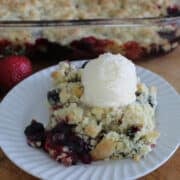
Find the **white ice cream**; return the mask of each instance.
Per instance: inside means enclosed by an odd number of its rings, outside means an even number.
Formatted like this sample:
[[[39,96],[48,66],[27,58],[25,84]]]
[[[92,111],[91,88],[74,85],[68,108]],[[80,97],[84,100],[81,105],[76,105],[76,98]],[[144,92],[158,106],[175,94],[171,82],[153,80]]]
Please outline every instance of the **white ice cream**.
[[[135,65],[129,60],[120,54],[114,55],[110,53],[105,54],[101,55],[96,59],[90,61],[85,67],[82,72],[82,83],[84,87],[84,94],[82,97],[82,101],[86,104],[91,106],[106,107],[116,107],[128,105],[134,101],[136,97],[135,94],[137,83],[137,79]]]

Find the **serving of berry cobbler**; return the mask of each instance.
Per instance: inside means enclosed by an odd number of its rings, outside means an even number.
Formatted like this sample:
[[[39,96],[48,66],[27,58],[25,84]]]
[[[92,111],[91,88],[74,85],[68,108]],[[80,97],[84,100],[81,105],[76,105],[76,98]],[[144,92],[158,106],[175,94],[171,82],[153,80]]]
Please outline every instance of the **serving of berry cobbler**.
[[[51,75],[54,86],[47,93],[47,99],[49,108],[50,116],[48,124],[46,126],[33,119],[30,125],[27,126],[24,132],[27,138],[28,144],[33,147],[42,149],[57,161],[67,166],[76,164],[80,162],[87,164],[91,163],[93,161],[109,159],[116,159],[129,158],[137,161],[151,151],[155,147],[156,141],[160,134],[155,129],[155,120],[154,118],[157,105],[156,94],[157,91],[155,87],[148,87],[137,79],[137,83],[133,93],[133,97],[128,97],[131,92],[122,96],[120,101],[112,101],[114,89],[110,95],[108,95],[104,86],[101,95],[105,94],[104,101],[99,101],[98,105],[91,105],[90,102],[97,103],[99,97],[97,94],[98,84],[93,91],[93,83],[90,87],[93,93],[88,95],[88,97],[92,96],[88,102],[86,95],[88,94],[86,85],[84,83],[85,77],[85,73],[91,65],[86,61],[81,68],[77,68],[71,65],[67,60],[63,62],[60,62],[56,70]],[[123,56],[109,54],[102,55],[98,58],[88,62],[101,63],[101,68],[103,67],[108,68],[102,63],[114,63],[113,57],[116,63],[121,62],[121,71],[125,70],[125,65],[122,64],[129,60],[123,60]],[[93,76],[88,75],[89,80],[92,80]],[[125,82],[124,87],[127,86],[128,82]],[[121,94],[123,94],[123,88],[121,87]],[[115,94],[115,98],[118,98],[118,94]],[[93,98],[94,94],[96,95],[94,101]],[[112,100],[107,100],[109,96]],[[102,68],[97,71],[101,72]],[[96,74],[95,69],[93,74]],[[130,90],[127,88],[126,92]],[[111,105],[108,104],[110,101]],[[118,65],[117,63],[115,69]]]

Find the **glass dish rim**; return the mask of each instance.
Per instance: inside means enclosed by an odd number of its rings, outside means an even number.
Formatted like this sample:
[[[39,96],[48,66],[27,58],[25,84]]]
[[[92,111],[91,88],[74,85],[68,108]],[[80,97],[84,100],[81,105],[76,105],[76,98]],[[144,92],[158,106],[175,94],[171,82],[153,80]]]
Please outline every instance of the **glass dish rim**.
[[[180,16],[177,16],[173,17],[159,17],[139,18],[116,18],[100,19],[96,19],[72,20],[38,20],[18,21],[4,21],[0,20],[0,28],[38,28],[57,27],[73,27],[80,26],[78,27],[89,26],[117,26],[121,27],[142,26],[146,26],[151,25],[158,26],[175,25],[179,27],[180,27]]]

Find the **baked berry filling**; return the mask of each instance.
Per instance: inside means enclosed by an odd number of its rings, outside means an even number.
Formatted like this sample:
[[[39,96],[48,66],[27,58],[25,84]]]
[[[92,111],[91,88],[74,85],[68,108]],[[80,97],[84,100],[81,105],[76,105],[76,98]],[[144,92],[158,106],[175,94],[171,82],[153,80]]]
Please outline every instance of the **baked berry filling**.
[[[10,55],[24,55],[28,57],[32,60],[47,60],[51,62],[55,63],[60,60],[69,59],[69,60],[82,59],[88,59],[95,58],[101,54],[108,51],[113,52],[118,52],[129,58],[133,60],[138,60],[144,57],[152,57],[161,55],[170,52],[174,47],[173,43],[178,42],[179,38],[176,34],[175,30],[171,31],[167,31],[159,32],[159,36],[164,39],[167,39],[169,43],[169,49],[164,48],[163,45],[157,44],[153,44],[149,45],[148,49],[142,46],[139,42],[133,41],[128,41],[121,45],[119,45],[115,42],[111,40],[103,39],[99,39],[91,36],[83,38],[79,40],[74,40],[68,45],[61,45],[60,43],[52,42],[46,39],[37,39],[34,44],[26,43],[19,45],[14,44],[6,40],[0,40],[0,53],[2,57]]]
[[[141,47],[140,44],[134,41],[130,41],[126,43],[125,43],[123,47],[124,47],[125,51],[125,56],[128,58],[133,60],[137,60],[145,56],[146,51],[145,48]]]
[[[176,5],[172,5],[174,6],[171,6],[167,8],[167,12],[168,16],[173,17],[180,16],[180,6]]]
[[[91,157],[89,153],[91,149],[89,144],[79,137],[74,133],[74,125],[67,124],[66,122],[62,120],[61,122],[56,125],[53,129],[49,130],[45,130],[42,124],[37,122],[33,120],[30,125],[26,127],[25,132],[27,139],[29,145],[35,147],[42,148],[47,152],[49,153],[51,157],[67,166],[67,165],[71,165],[75,164],[79,161],[86,164],[91,163]]]

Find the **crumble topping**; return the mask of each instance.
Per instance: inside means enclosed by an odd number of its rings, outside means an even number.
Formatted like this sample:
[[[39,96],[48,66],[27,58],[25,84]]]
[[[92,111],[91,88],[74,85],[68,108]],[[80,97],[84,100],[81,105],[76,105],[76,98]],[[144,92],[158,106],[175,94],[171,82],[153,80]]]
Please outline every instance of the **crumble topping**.
[[[72,72],[75,77],[79,77],[75,83],[73,78],[68,78],[64,80],[66,75],[58,76],[54,76],[54,73],[52,73],[52,77],[54,81],[55,88],[61,89],[59,93],[59,100],[61,104],[62,102],[62,107],[58,108],[54,110],[52,105],[50,106],[51,110],[51,117],[47,129],[51,129],[55,127],[62,121],[65,119],[66,122],[75,126],[74,130],[77,135],[85,140],[90,139],[89,143],[90,143],[91,148],[90,154],[94,160],[107,159],[111,159],[130,158],[138,160],[143,156],[152,150],[152,144],[155,144],[159,134],[155,129],[155,120],[154,120],[156,105],[157,107],[156,95],[157,91],[155,87],[147,87],[144,83],[139,83],[137,87],[136,97],[136,101],[128,106],[117,108],[108,108],[92,107],[85,105],[81,102],[80,97],[82,96],[83,90],[80,79],[81,73],[81,69],[74,70],[69,63],[63,62],[59,64],[59,68],[55,71],[56,73],[68,71],[69,76]],[[81,93],[77,93],[74,99],[73,89],[77,87],[81,89]],[[69,93],[68,98],[66,93],[62,95],[62,92],[67,90],[68,88],[70,89]]]
[[[108,107],[104,108],[85,105],[81,100],[81,96],[83,95],[83,87],[81,83],[81,75],[82,69],[73,67],[69,62],[61,62],[56,70],[52,74],[52,78],[55,86],[48,92],[47,96],[50,112],[50,121],[45,129],[41,123],[37,123],[34,119],[32,122],[25,130],[29,145],[38,148],[44,148],[46,152],[48,152],[51,157],[67,166],[75,164],[79,161],[85,163],[89,163],[93,160],[116,159],[129,158],[137,161],[151,151],[155,147],[156,141],[159,136],[159,132],[155,130],[155,125],[156,123],[154,118],[157,105],[156,95],[157,91],[156,87],[148,87],[140,81],[137,86],[136,97],[136,101],[126,106],[120,107]]]
[[[48,0],[40,1],[42,0],[31,0],[27,1],[15,0],[1,0],[1,9],[0,18],[3,20],[44,20],[67,19],[80,19],[105,18],[122,17],[120,18],[129,17],[149,17],[162,16],[167,14],[166,8],[170,6],[172,1],[168,0],[126,0],[92,0],[94,1],[88,0],[73,0],[69,1],[65,0],[56,0],[52,1]]]

